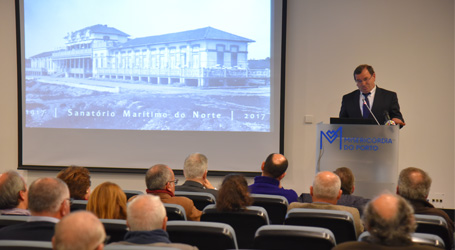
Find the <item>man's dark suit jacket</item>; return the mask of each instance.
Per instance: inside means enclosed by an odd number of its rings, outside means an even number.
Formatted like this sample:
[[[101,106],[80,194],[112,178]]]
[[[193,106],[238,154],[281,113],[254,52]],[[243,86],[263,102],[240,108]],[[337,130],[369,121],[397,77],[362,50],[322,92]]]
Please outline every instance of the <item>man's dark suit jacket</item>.
[[[181,185],[175,187],[175,191],[182,191],[197,192],[201,192],[210,193],[213,194],[217,199],[218,191],[214,189],[209,189],[205,188],[202,184],[194,181],[191,181],[187,180],[186,182]]]
[[[400,107],[398,101],[397,94],[394,92],[377,87],[372,107],[372,112],[375,116],[380,124],[383,125],[386,121],[384,111],[388,111],[390,118],[398,118],[404,122],[403,116],[400,111]],[[339,115],[340,118],[362,118],[361,108],[359,104],[359,99],[361,94],[359,90],[356,90],[352,92],[343,96],[342,101],[341,109]],[[370,114],[368,119],[374,119]]]
[[[51,241],[54,234],[55,223],[44,221],[34,221],[32,222],[28,222],[7,226],[0,229],[0,240],[23,240],[44,241]]]

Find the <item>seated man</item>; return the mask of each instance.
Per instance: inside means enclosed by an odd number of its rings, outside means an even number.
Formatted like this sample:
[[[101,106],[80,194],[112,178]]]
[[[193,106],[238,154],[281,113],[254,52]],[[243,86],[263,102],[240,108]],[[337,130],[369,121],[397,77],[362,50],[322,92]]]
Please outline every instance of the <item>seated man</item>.
[[[62,218],[70,212],[70,196],[68,187],[63,181],[57,178],[39,178],[33,182],[30,186],[28,194],[28,202],[31,215],[28,222],[7,226],[1,229],[0,230],[0,240],[24,240],[51,241],[54,234],[54,228],[56,223]]]
[[[55,234],[52,240],[53,248],[55,250],[83,249],[98,250],[102,250],[104,246],[104,242],[106,238],[106,235],[104,227],[100,220],[92,213],[87,211],[76,211],[66,216],[59,222],[55,225]]]
[[[148,195],[139,195],[129,203],[127,209],[127,223],[129,230],[125,236],[124,241],[112,243],[110,245],[142,245],[162,247],[170,247],[185,250],[193,250],[198,248],[189,245],[177,243],[171,243],[169,236],[165,230],[167,221],[166,212],[164,207],[159,197]]]
[[[158,164],[153,166],[147,171],[146,176],[146,184],[147,188],[146,192],[160,197],[161,201],[164,203],[169,203],[181,205],[185,210],[187,219],[194,221],[199,221],[202,214],[194,205],[193,201],[191,199],[184,197],[178,197],[174,196],[176,181],[174,173],[167,165],[162,164]]]
[[[310,194],[312,197],[313,203],[306,203],[294,202],[289,205],[288,210],[295,208],[305,208],[322,209],[339,210],[346,211],[352,214],[354,220],[357,236],[363,232],[364,228],[361,222],[359,212],[356,208],[340,205],[336,205],[338,200],[341,196],[342,192],[340,188],[341,184],[340,178],[335,174],[329,171],[324,171],[318,173],[315,178],[313,184],[310,188]]]
[[[176,191],[204,192],[213,194],[216,199],[218,192],[212,185],[207,178],[208,161],[206,156],[199,153],[195,153],[191,154],[185,159],[183,171],[186,181],[182,185],[174,187]]]
[[[397,190],[397,194],[401,196],[407,200],[413,207],[416,214],[437,215],[443,217],[446,221],[448,226],[449,232],[449,239],[453,247],[453,241],[454,223],[450,217],[443,211],[434,207],[432,204],[427,201],[432,181],[430,177],[426,172],[419,168],[409,167],[401,171],[399,175]]]
[[[273,154],[275,153],[269,155],[261,167],[262,175],[254,177],[254,183],[249,186],[250,192],[254,194],[261,194],[280,195],[286,197],[289,203],[296,202],[298,197],[297,194],[294,190],[290,189],[284,189],[281,185],[281,180],[285,177],[288,164],[287,159],[281,154]]]
[[[7,215],[30,215],[30,211],[28,209],[27,186],[25,181],[22,176],[20,176],[18,172],[12,170],[4,173],[0,176],[0,214]]]
[[[411,233],[413,233],[416,227],[413,211],[412,207],[401,197],[391,194],[382,194],[367,204],[364,215],[363,220],[370,235],[365,241],[354,241],[342,243],[332,249],[337,250],[378,249],[402,250],[409,249],[417,250],[434,249],[440,249],[430,246],[418,245],[412,242]]]

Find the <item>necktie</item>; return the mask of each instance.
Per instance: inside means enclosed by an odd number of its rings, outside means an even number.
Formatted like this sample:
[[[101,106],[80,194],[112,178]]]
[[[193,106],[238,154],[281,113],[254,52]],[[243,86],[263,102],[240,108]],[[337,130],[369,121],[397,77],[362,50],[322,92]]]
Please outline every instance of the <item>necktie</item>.
[[[362,94],[364,97],[365,102],[364,102],[362,106],[363,108],[363,118],[366,119],[369,117],[370,113],[370,111],[368,109],[370,106],[369,102],[368,97],[370,94],[371,93],[362,93]],[[366,106],[365,104],[366,101]],[[367,106],[368,105],[368,108]]]

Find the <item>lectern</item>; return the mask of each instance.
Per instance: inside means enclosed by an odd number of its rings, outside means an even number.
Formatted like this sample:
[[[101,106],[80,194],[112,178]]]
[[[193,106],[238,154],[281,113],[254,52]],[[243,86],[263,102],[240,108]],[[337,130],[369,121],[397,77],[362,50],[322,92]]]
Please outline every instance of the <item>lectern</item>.
[[[386,190],[395,193],[397,184],[398,168],[398,158],[399,126],[373,125],[331,124],[318,123],[317,127],[316,172],[323,171],[333,171],[337,168],[342,167],[347,167],[351,169],[355,176],[355,194],[361,196],[368,198],[372,198]]]

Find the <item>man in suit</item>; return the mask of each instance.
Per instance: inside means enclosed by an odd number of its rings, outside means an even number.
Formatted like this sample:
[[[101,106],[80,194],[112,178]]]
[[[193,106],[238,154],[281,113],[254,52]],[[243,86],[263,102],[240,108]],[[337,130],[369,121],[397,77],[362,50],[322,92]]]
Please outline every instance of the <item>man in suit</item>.
[[[405,124],[403,117],[400,111],[400,107],[398,102],[397,93],[377,87],[375,83],[376,75],[372,66],[364,64],[358,66],[354,71],[354,79],[359,89],[343,96],[341,108],[339,115],[340,118],[357,118],[374,119],[366,107],[369,107],[379,123],[382,125],[388,121],[388,116],[397,125],[404,126]]]
[[[0,214],[7,215],[30,215],[30,211],[28,209],[27,186],[25,181],[21,175],[15,171],[11,170],[4,173],[0,176]]]
[[[149,169],[146,174],[146,184],[147,188],[146,193],[154,195],[159,196],[163,203],[169,203],[181,205],[185,210],[187,219],[194,221],[199,221],[202,214],[202,212],[195,207],[193,202],[191,199],[184,197],[175,197],[175,186],[178,180],[175,179],[175,175],[171,168],[166,165],[162,164],[156,164]]]
[[[324,171],[318,173],[314,179],[313,184],[310,188],[310,194],[312,197],[313,203],[306,203],[294,202],[289,205],[288,211],[294,208],[303,208],[322,209],[337,210],[346,211],[352,214],[354,221],[357,236],[363,232],[364,228],[362,223],[360,217],[358,209],[351,207],[340,205],[336,205],[342,194],[340,178],[332,172],[328,171]]]
[[[92,213],[87,211],[76,211],[66,216],[55,225],[55,234],[52,240],[53,249],[56,250],[81,249],[87,249],[102,250],[104,247],[104,242],[106,238],[106,235],[104,227],[100,220]]]
[[[186,180],[182,185],[174,187],[176,191],[204,192],[213,194],[217,199],[218,192],[213,186],[210,182],[207,177],[208,170],[208,161],[206,156],[202,154],[198,153],[191,154],[185,159],[184,164],[183,172]]]
[[[62,218],[70,212],[70,196],[68,187],[63,181],[57,178],[39,178],[33,182],[30,186],[28,193],[29,208],[31,215],[28,222],[8,226],[0,229],[0,239],[9,240],[26,240],[51,241],[54,234],[54,228],[56,223]]]

